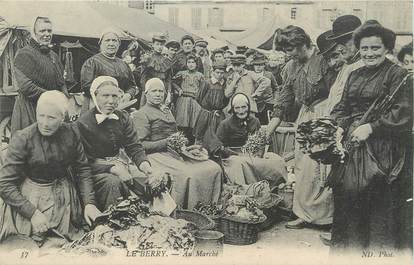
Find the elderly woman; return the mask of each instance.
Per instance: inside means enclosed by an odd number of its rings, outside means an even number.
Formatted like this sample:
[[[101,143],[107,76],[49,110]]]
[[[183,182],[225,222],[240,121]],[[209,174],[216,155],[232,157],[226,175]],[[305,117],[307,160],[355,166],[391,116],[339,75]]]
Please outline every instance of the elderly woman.
[[[34,24],[32,34],[29,44],[17,52],[14,62],[14,72],[17,84],[19,88],[18,95],[14,106],[11,124],[11,131],[13,133],[30,125],[36,121],[36,107],[37,101],[41,94],[49,90],[59,90],[67,94],[63,73],[63,67],[57,54],[50,49],[52,37],[52,23],[47,17],[36,17]]]
[[[323,72],[325,61],[312,44],[309,36],[302,28],[294,26],[288,26],[280,32],[276,44],[282,48],[292,59],[285,66],[283,71],[283,84],[279,95],[274,106],[273,117],[268,126],[268,135],[271,135],[280,124],[282,120],[287,121],[295,117],[291,117],[295,104],[299,103],[301,107],[300,113],[296,120],[297,124],[313,119],[322,117],[326,106],[326,98],[328,97],[330,88],[325,79],[327,77]],[[287,228],[297,229],[305,227],[309,223],[320,225],[326,225],[332,223],[333,209],[332,193],[328,190],[319,195],[320,187],[323,187],[327,172],[326,166],[319,164],[301,151],[298,144],[295,147],[295,169],[296,183],[293,204],[293,211],[298,219],[288,223]]]
[[[149,80],[145,87],[147,102],[141,109],[133,114],[133,118],[135,127],[142,142],[151,164],[154,168],[168,172],[174,177],[174,186],[171,194],[177,204],[184,208],[192,209],[199,201],[206,203],[212,203],[217,202],[220,194],[222,172],[220,166],[211,160],[201,162],[197,161],[188,161],[173,155],[167,151],[167,138],[177,132],[177,126],[174,118],[170,110],[163,104],[164,96],[164,85],[161,80],[155,78]]]
[[[128,64],[116,56],[117,53],[120,46],[120,40],[117,32],[111,29],[107,29],[102,33],[99,41],[100,49],[100,53],[97,54],[86,60],[81,69],[81,87],[85,94],[85,102],[84,100],[82,111],[85,112],[94,107],[91,101],[90,88],[94,79],[99,76],[111,76],[117,80],[121,89],[124,93],[121,100],[122,102],[131,100],[139,93],[135,81],[134,76]]]
[[[251,184],[261,180],[267,180],[272,187],[283,182],[287,175],[286,167],[283,159],[279,156],[273,153],[268,153],[263,156],[266,158],[252,157],[242,154],[241,148],[246,142],[249,135],[253,134],[259,130],[261,126],[259,120],[251,114],[249,98],[245,94],[239,93],[231,99],[231,116],[220,123],[217,130],[217,136],[223,146],[214,153],[224,158],[223,160],[224,168],[231,182],[239,184]],[[234,154],[239,154],[239,156],[234,156]]]
[[[331,249],[336,253],[350,251],[354,254],[361,255],[361,250],[383,250],[392,251],[396,248],[412,247],[412,155],[413,147],[410,135],[410,131],[412,127],[412,84],[402,85],[389,109],[382,113],[378,113],[362,123],[360,121],[363,115],[379,96],[392,93],[401,83],[407,72],[387,59],[385,55],[394,48],[396,35],[390,30],[385,28],[376,22],[368,21],[354,33],[355,46],[359,49],[364,66],[352,72],[348,78],[342,98],[332,111],[333,116],[344,131],[345,140],[355,143],[342,175],[337,175],[338,180],[333,188],[335,210],[332,231],[332,241]]]
[[[82,115],[77,122],[85,149],[86,156],[91,164],[93,177],[94,187],[98,208],[104,210],[117,201],[117,198],[121,197],[125,198],[129,196],[129,191],[124,181],[132,178],[123,164],[119,162],[118,156],[122,147],[126,153],[135,164],[146,176],[151,176],[152,172],[152,168],[146,157],[145,152],[139,140],[131,119],[128,113],[117,110],[118,103],[122,97],[123,91],[118,87],[118,83],[116,79],[108,76],[100,76],[94,80],[91,86],[90,92],[95,107]],[[148,179],[149,183],[154,178],[150,177]]]
[[[50,233],[46,233],[51,229],[71,239],[76,239],[81,235],[83,218],[90,224],[100,212],[96,208],[90,169],[79,134],[75,128],[63,122],[67,111],[68,101],[65,95],[58,91],[46,91],[39,97],[36,112],[37,122],[26,128],[16,133],[8,147],[7,154],[3,165],[0,169],[0,212],[0,242],[11,235],[23,235],[31,237],[40,243],[44,241]],[[79,197],[76,190],[80,192]]]

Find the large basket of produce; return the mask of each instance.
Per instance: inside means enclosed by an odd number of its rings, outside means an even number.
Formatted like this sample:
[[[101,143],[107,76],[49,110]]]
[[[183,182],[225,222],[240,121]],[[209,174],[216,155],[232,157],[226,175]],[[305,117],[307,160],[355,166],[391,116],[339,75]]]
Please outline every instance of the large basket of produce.
[[[188,210],[178,209],[177,209],[173,215],[176,219],[183,219],[191,223],[195,224],[198,230],[209,230],[214,228],[215,226],[215,222],[207,216],[204,214],[197,212]]]
[[[262,211],[258,208],[255,200],[251,198],[245,198],[245,205],[236,205],[235,201],[230,198],[225,205],[226,205],[225,210],[222,217],[219,219],[218,230],[224,234],[224,243],[236,245],[245,245],[252,244],[256,242],[258,238],[259,227],[267,218]]]
[[[237,245],[247,245],[255,243],[258,239],[259,227],[261,223],[265,222],[266,217],[263,213],[257,220],[252,220],[247,218],[243,218],[235,216],[224,215],[224,216],[220,218],[218,229],[220,232],[224,234],[224,243],[228,244]]]

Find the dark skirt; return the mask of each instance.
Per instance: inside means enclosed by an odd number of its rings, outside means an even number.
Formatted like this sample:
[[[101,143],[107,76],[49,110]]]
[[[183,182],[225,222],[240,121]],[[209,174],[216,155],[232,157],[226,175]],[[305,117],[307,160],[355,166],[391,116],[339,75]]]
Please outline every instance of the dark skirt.
[[[34,103],[26,97],[21,94],[19,94],[16,98],[16,99],[13,110],[11,121],[11,133],[13,134],[15,131],[23,129],[28,126],[36,122],[36,104]]]

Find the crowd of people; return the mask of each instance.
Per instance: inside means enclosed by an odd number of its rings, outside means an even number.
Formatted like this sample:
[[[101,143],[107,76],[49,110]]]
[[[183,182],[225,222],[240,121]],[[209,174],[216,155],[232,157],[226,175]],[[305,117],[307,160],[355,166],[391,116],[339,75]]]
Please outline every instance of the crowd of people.
[[[330,118],[338,124],[346,141],[353,143],[353,150],[341,171],[338,164],[326,165],[319,163],[295,145],[295,186],[293,212],[297,219],[286,224],[288,229],[299,229],[311,225],[331,225],[331,238],[322,237],[335,254],[346,254],[368,249],[389,249],[412,250],[412,112],[412,79],[413,61],[412,42],[403,47],[397,56],[393,55],[397,35],[373,19],[362,23],[357,16],[345,15],[334,20],[331,29],[318,36],[315,45],[303,28],[291,25],[277,31],[275,42],[276,50],[267,55],[257,50],[241,46],[234,51],[227,47],[209,51],[207,41],[186,35],[180,41],[170,40],[163,34],[153,34],[151,52],[138,52],[139,42],[132,42],[119,59],[120,38],[116,31],[110,29],[103,32],[99,41],[100,52],[86,60],[81,69],[81,86],[85,96],[80,119],[67,124],[68,96],[62,66],[57,55],[50,48],[53,31],[52,23],[47,17],[38,17],[34,23],[30,44],[18,51],[15,60],[15,78],[19,89],[12,117],[12,137],[0,173],[0,242],[17,233],[44,242],[51,228],[70,238],[77,238],[99,215],[120,198],[127,198],[132,193],[140,196],[144,186],[157,182],[164,172],[170,173],[174,180],[171,196],[180,207],[191,209],[199,202],[214,203],[218,201],[224,181],[239,184],[250,184],[266,179],[273,188],[287,179],[287,171],[283,157],[269,152],[262,157],[244,157],[240,150],[249,136],[265,126],[268,139],[283,122],[302,123],[317,118]],[[210,159],[205,161],[185,160],[168,151],[169,137],[179,131],[183,132],[191,144],[198,144],[207,148]],[[393,94],[386,110],[367,120],[364,114],[384,97]],[[131,111],[118,110],[118,105],[137,99]],[[328,179],[331,189],[322,189]],[[128,157],[127,163],[121,159],[122,152]]]

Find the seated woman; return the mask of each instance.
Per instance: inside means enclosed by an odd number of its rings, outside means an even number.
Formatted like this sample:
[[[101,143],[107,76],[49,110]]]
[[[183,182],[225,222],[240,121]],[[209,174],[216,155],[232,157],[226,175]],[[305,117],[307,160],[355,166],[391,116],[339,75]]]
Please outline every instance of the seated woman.
[[[91,86],[90,93],[95,106],[94,108],[81,115],[77,122],[78,127],[80,131],[86,155],[92,168],[93,179],[98,208],[103,211],[116,202],[118,197],[127,198],[130,194],[129,190],[124,181],[132,178],[124,164],[120,162],[118,157],[121,148],[124,148],[127,155],[144,174],[151,177],[145,180],[151,184],[156,179],[152,175],[152,168],[146,157],[145,152],[139,140],[130,117],[128,113],[117,110],[116,109],[122,96],[122,90],[118,87],[118,83],[116,79],[108,76],[100,76],[95,79]]]
[[[37,122],[16,133],[9,145],[3,166],[0,169],[0,242],[12,235],[23,235],[44,243],[48,242],[48,231],[52,229],[71,239],[76,239],[82,235],[82,228],[83,218],[89,225],[100,213],[96,207],[90,168],[81,143],[79,134],[75,128],[63,122],[67,111],[68,101],[65,95],[58,91],[54,90],[43,93],[39,98],[36,110]],[[68,170],[69,166],[72,170],[70,175]],[[80,192],[79,197],[76,190]]]
[[[177,204],[184,208],[192,209],[198,201],[205,203],[212,203],[218,201],[220,193],[222,172],[220,166],[212,161],[185,161],[174,156],[167,151],[167,138],[177,131],[177,124],[170,110],[163,104],[164,100],[164,84],[159,78],[153,78],[148,81],[145,86],[145,91],[147,102],[140,110],[132,114],[133,120],[138,134],[148,156],[148,159],[153,167],[170,173],[173,177],[174,181],[173,188],[171,194]]]
[[[223,159],[223,164],[230,181],[239,184],[251,184],[263,180],[267,180],[272,187],[284,181],[287,176],[287,170],[283,158],[273,153],[265,153],[264,158],[252,157],[242,154],[241,148],[246,142],[249,134],[253,134],[260,129],[260,123],[258,119],[250,114],[250,102],[247,96],[242,93],[237,93],[231,101],[231,109],[232,115],[220,123],[217,130],[217,136],[223,145],[220,151],[222,157],[227,157]],[[238,154],[239,156],[233,155],[229,157],[230,154]]]

